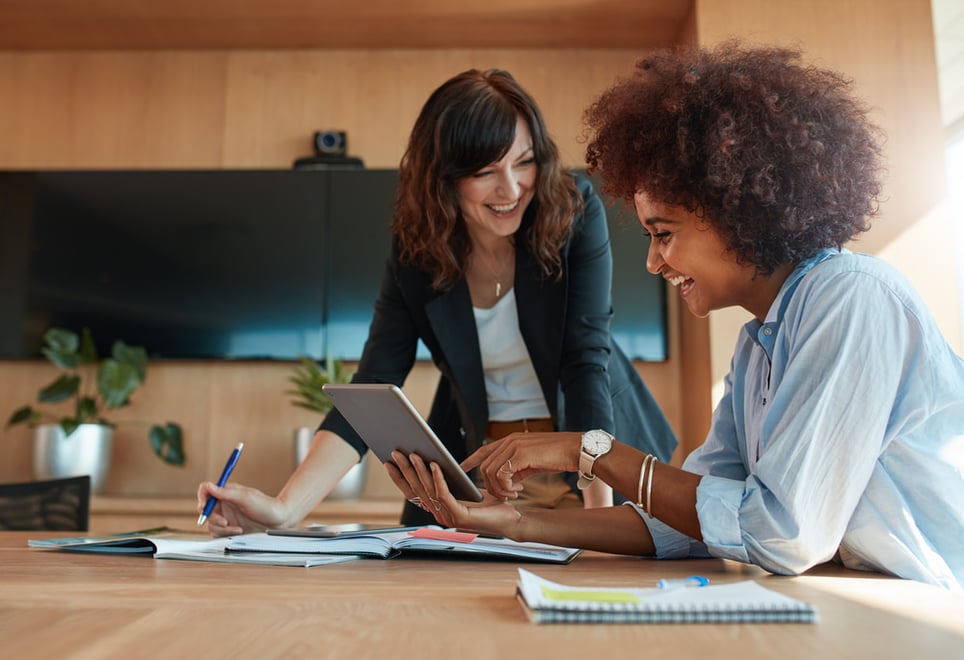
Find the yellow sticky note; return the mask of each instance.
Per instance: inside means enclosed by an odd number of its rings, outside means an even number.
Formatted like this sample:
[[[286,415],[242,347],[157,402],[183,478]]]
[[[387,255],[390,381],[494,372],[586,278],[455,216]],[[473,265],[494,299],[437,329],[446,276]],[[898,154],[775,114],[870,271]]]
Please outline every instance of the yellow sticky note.
[[[602,590],[563,590],[542,586],[542,592],[544,597],[549,600],[556,601],[577,601],[611,603],[639,603],[640,599],[631,593],[626,592]]]

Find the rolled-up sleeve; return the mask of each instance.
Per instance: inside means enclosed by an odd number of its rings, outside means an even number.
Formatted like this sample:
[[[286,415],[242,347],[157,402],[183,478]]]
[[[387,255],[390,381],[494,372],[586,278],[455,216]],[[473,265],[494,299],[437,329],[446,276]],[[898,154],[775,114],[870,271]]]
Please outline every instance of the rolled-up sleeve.
[[[659,559],[679,559],[693,557],[709,557],[706,546],[698,541],[681,533],[662,522],[657,518],[651,518],[638,506],[630,502],[624,504],[633,508],[647,526],[655,547],[655,556]]]

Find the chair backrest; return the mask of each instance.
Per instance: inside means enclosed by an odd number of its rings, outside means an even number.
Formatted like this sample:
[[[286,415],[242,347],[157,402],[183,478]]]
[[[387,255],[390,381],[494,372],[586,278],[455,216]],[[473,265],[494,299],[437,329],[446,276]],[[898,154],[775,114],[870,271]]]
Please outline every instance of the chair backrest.
[[[89,475],[51,480],[8,484],[0,484],[0,530],[63,531],[88,531],[91,480]]]

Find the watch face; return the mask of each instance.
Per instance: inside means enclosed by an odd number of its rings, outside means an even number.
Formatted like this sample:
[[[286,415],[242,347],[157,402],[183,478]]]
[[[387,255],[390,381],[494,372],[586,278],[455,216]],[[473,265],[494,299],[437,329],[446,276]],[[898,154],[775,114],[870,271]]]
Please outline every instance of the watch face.
[[[582,448],[592,455],[597,455],[610,451],[612,444],[612,437],[606,432],[599,430],[590,430],[583,435],[582,440]]]

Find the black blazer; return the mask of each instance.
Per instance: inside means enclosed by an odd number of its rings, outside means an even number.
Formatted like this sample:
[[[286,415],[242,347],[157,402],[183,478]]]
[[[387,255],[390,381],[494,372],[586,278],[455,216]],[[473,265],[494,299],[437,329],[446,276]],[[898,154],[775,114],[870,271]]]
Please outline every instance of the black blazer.
[[[516,269],[514,285],[520,329],[557,430],[583,431],[598,428],[612,432],[620,441],[656,455],[662,462],[669,459],[678,440],[630,361],[610,338],[612,259],[604,205],[586,178],[576,177],[585,208],[574,222],[572,233],[562,252],[562,278],[544,277],[522,238],[531,226],[537,202],[530,204],[519,230],[520,240],[516,240]],[[446,292],[433,289],[429,274],[401,264],[396,241],[387,262],[365,348],[353,381],[403,384],[415,361],[417,342],[420,338],[429,350],[441,377],[427,421],[459,462],[481,445],[489,418],[480,349],[468,287],[464,279]],[[319,427],[334,431],[363,455],[368,448],[340,413],[333,409]],[[403,523],[425,518],[419,509],[408,505]],[[566,476],[575,491],[575,474]]]

